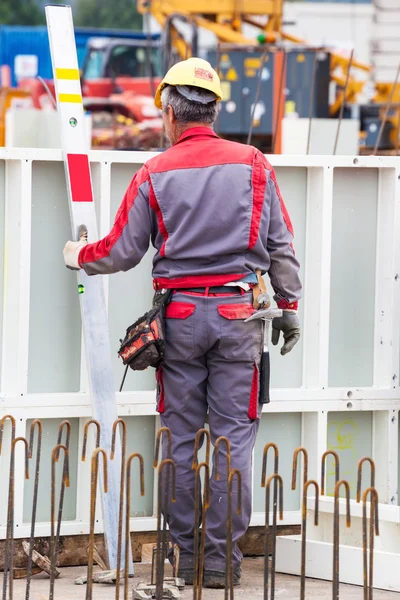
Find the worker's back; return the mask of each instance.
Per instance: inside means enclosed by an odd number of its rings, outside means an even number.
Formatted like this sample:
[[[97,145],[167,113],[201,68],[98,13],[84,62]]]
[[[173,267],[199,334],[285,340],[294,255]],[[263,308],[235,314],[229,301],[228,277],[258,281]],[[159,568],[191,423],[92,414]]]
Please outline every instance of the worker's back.
[[[170,279],[200,276],[246,275],[261,266],[267,270],[269,263],[266,246],[269,223],[269,212],[262,209],[270,166],[260,152],[252,147],[220,139],[211,129],[202,127],[187,130],[176,145],[147,163],[151,184],[149,203],[154,212],[154,223],[155,235],[152,240],[158,251],[154,261],[153,276],[157,279]],[[259,238],[260,223],[263,234],[263,244]]]
[[[269,273],[274,288],[287,305],[293,307],[302,287],[297,276],[298,264],[291,246],[293,235],[291,223],[277,185],[274,172],[265,157],[255,148],[220,139],[209,127],[195,127],[187,130],[173,147],[151,159],[137,172],[128,189],[116,217],[112,231],[103,239],[82,249],[79,254],[80,264],[88,274],[104,274],[132,268],[139,263],[148,248],[150,237],[156,251],[153,261],[154,288],[181,288],[201,285],[213,286],[254,277],[256,270]]]

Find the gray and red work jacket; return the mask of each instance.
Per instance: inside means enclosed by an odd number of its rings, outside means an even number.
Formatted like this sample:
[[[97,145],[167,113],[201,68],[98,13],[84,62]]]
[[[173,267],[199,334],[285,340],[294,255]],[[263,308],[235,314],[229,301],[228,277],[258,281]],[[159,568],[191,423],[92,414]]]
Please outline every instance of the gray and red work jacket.
[[[148,249],[151,240],[156,252],[153,262],[154,289],[220,286],[230,282],[245,280],[258,269],[269,274],[278,307],[296,309],[301,295],[301,285],[298,274],[299,268],[292,245],[293,228],[277,184],[274,171],[262,153],[253,147],[221,139],[208,127],[195,127],[187,130],[173,147],[151,159],[135,174],[118,211],[111,232],[101,240],[83,247],[79,255],[80,266],[90,275],[107,274],[129,270],[138,264]]]

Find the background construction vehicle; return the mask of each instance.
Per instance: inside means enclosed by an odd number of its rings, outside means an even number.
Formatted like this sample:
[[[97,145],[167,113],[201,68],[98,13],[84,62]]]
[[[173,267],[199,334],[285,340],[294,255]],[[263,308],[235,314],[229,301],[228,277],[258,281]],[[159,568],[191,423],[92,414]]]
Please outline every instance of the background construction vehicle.
[[[102,37],[89,39],[82,71],[82,83],[85,108],[93,114],[93,147],[154,149],[161,145],[162,123],[159,112],[154,107],[152,99],[161,74],[177,60],[198,54],[207,59],[218,69],[223,83],[224,99],[217,132],[222,136],[245,142],[250,140],[266,152],[281,152],[281,124],[284,117],[317,118],[357,117],[360,121],[360,150],[368,152],[374,146],[381,151],[398,148],[400,85],[392,81],[376,81],[370,88],[369,98],[366,90],[373,70],[370,65],[326,48],[314,48],[305,41],[284,31],[283,14],[284,0],[243,0],[240,4],[235,0],[224,0],[215,5],[204,0],[137,0],[138,10],[147,20],[151,17],[157,21],[163,31],[162,42],[156,36],[142,33],[135,39]],[[49,107],[49,95],[41,81],[27,78],[19,83],[19,87],[30,93],[35,108]],[[198,34],[200,28],[215,35],[216,49],[199,48]],[[45,80],[47,86],[52,94],[54,87],[51,80]]]

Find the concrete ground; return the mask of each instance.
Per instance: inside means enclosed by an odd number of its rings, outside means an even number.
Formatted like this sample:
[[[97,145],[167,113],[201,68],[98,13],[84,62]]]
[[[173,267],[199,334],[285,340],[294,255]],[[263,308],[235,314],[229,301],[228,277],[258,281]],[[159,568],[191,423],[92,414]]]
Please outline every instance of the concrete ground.
[[[263,599],[263,558],[248,558],[244,560],[242,583],[240,587],[235,587],[234,595],[237,600],[247,600],[256,598]],[[86,567],[79,568],[62,568],[60,577],[55,583],[54,600],[85,600],[86,585],[74,585],[75,578],[86,574]],[[300,581],[298,577],[278,574],[276,578],[276,588],[275,597],[280,600],[294,600],[299,599],[299,591]],[[307,579],[306,584],[306,599],[330,599],[332,595],[332,587],[330,582]],[[30,600],[48,600],[49,594],[49,580],[47,576],[37,575],[32,578]],[[115,586],[107,584],[93,584],[93,599],[112,600],[115,596]],[[361,600],[363,596],[363,589],[356,586],[340,585],[340,600]],[[141,581],[148,582],[150,577],[150,564],[146,563],[135,564],[135,577],[130,580],[130,588]],[[24,600],[26,580],[14,580],[14,600]],[[221,600],[224,596],[224,590],[213,590],[203,589],[203,600]],[[389,600],[398,598],[397,593],[378,590],[374,590],[374,600]],[[189,600],[193,595],[193,587],[187,587],[181,594],[182,600]],[[119,596],[123,599],[123,587]],[[168,567],[165,573],[169,575]],[[130,592],[129,599],[133,598]]]

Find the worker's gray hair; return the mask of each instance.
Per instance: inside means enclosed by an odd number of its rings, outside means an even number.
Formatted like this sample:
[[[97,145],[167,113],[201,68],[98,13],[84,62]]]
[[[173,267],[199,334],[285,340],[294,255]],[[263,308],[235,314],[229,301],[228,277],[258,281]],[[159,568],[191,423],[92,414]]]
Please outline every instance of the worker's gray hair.
[[[216,100],[209,102],[210,92],[197,87],[192,87],[195,92],[194,97],[199,99],[196,101],[192,101],[180,93],[175,86],[167,86],[162,90],[161,99],[163,110],[165,113],[169,104],[172,107],[176,118],[179,123],[188,123],[195,122],[213,124],[217,119],[219,112],[219,104]],[[192,86],[184,86],[190,91]]]

